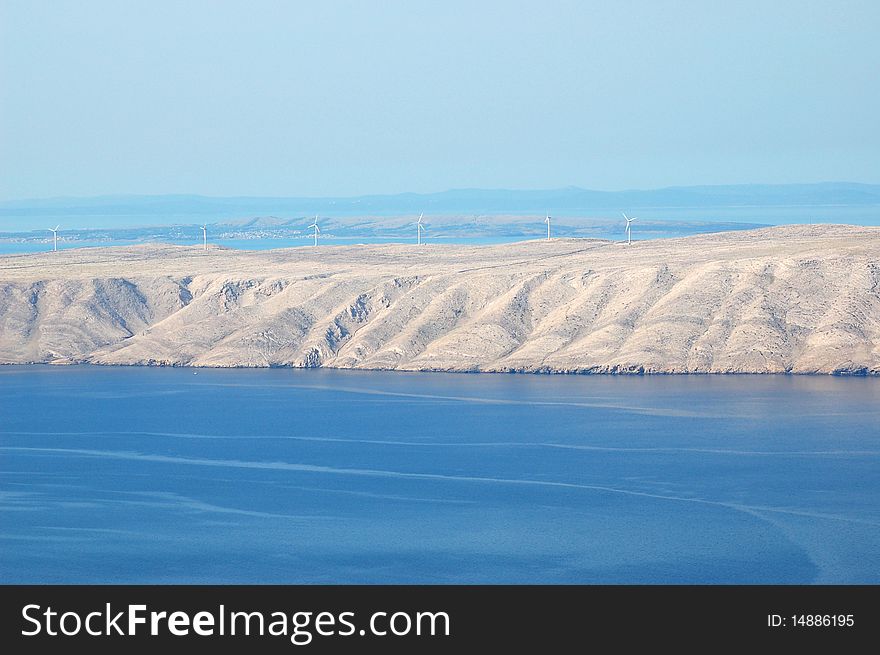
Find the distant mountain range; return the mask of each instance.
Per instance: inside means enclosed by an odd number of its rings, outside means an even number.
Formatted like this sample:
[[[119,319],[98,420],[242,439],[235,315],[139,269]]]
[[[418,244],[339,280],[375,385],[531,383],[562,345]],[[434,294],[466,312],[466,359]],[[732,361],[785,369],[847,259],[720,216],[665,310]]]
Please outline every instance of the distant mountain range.
[[[72,197],[8,201],[0,202],[0,216],[44,215],[62,212],[69,215],[105,213],[116,214],[265,214],[299,212],[377,213],[381,214],[416,211],[445,212],[505,212],[615,209],[653,207],[691,207],[801,205],[861,205],[880,204],[880,185],[849,183],[818,183],[813,184],[759,185],[735,185],[672,187],[650,190],[600,191],[571,187],[548,190],[507,190],[459,189],[427,194],[408,193],[349,197],[308,198],[304,197],[213,197],[193,195],[129,195],[76,198]]]

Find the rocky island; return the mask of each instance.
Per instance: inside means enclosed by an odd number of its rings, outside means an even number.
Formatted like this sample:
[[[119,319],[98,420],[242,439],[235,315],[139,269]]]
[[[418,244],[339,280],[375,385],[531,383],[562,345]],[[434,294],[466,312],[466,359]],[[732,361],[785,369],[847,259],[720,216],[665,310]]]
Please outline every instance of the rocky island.
[[[551,239],[490,246],[400,244],[304,247],[263,251],[159,245],[81,249],[0,257],[0,363],[75,363],[225,367],[267,367],[271,366],[454,371],[592,373],[765,373],[880,374],[880,228],[833,225],[802,225],[626,243],[593,239]]]

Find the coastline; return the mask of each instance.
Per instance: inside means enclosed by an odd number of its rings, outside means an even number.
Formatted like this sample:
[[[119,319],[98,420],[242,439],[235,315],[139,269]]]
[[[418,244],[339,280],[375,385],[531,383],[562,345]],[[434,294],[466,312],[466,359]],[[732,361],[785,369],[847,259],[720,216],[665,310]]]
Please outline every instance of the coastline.
[[[318,368],[439,372],[598,375],[827,375],[868,377],[880,375],[880,228],[816,225],[792,226],[625,244],[600,240],[558,239],[489,246],[423,246],[402,244],[247,251],[160,246],[73,250],[0,258],[0,363],[177,366],[200,368]]]
[[[849,378],[880,378],[880,371],[860,369],[856,371],[841,370],[830,372],[788,371],[677,371],[649,370],[603,370],[597,371],[581,370],[473,370],[426,368],[420,369],[394,368],[347,368],[331,366],[301,366],[280,364],[266,365],[200,365],[169,363],[107,363],[84,361],[73,361],[0,362],[0,370],[30,367],[83,367],[133,369],[160,369],[164,368],[202,370],[208,371],[219,370],[259,371],[280,369],[293,371],[322,370],[369,373],[373,372],[464,375],[517,376],[624,377],[783,377],[826,378],[830,377]]]

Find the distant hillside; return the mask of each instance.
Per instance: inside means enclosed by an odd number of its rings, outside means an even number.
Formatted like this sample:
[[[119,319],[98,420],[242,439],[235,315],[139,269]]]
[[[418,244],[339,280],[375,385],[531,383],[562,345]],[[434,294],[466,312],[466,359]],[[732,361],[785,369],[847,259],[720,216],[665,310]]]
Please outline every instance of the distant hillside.
[[[549,190],[504,190],[462,189],[423,194],[411,193],[328,198],[286,197],[209,197],[193,195],[115,196],[8,201],[0,203],[0,216],[46,216],[62,214],[166,215],[185,214],[266,216],[280,213],[383,214],[420,211],[477,213],[555,211],[635,210],[646,207],[727,207],[761,205],[880,205],[880,185],[848,183],[820,183],[815,184],[765,185],[741,185],[674,187],[652,190],[600,191],[571,187]]]
[[[253,252],[173,246],[79,249],[0,258],[0,363],[65,362],[199,366],[274,366],[412,370],[607,373],[773,373],[880,374],[880,227],[821,226],[783,227],[626,244],[599,240],[554,239],[484,247],[405,244],[306,248]]]

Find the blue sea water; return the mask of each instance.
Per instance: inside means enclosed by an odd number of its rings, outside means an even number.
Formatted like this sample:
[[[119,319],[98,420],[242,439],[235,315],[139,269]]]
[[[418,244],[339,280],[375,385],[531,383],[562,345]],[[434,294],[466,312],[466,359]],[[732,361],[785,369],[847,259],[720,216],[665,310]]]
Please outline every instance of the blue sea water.
[[[431,374],[288,369],[242,370],[36,366],[0,368],[0,581],[25,583],[880,583],[880,379],[772,376],[682,376],[636,377]]]
[[[880,225],[880,205],[811,205],[783,206],[754,205],[748,206],[685,208],[677,207],[639,207],[636,212],[641,220],[633,234],[634,240],[679,237],[728,229],[730,224],[763,226],[802,223],[834,223],[869,226]],[[0,241],[0,255],[44,252],[52,249],[51,235],[42,225],[60,224],[66,228],[105,227],[131,225],[188,225],[192,227],[193,240],[174,240],[175,245],[201,245],[201,234],[195,226],[223,218],[201,214],[148,215],[79,214],[71,216],[63,213],[39,218],[39,226],[32,217],[9,215],[0,224],[0,233],[14,226],[28,226],[40,231],[41,242],[20,242]],[[523,225],[511,233],[472,237],[462,233],[447,235],[433,231],[425,235],[426,244],[443,244],[491,245],[543,238],[545,226],[540,217],[528,232]],[[311,246],[311,238],[304,234],[297,238],[222,239],[209,236],[210,242],[227,248],[254,250]],[[389,243],[412,243],[412,235],[382,236],[356,236],[325,234],[321,237],[320,246]],[[145,242],[118,240],[108,241],[66,240],[62,228],[58,249],[90,247],[124,246]],[[561,222],[554,233],[560,236],[572,235],[571,226],[577,226],[584,212],[553,211]],[[623,229],[609,233],[607,226],[600,222],[593,231],[577,231],[576,236],[623,240]],[[600,213],[591,218],[618,220],[619,214],[615,211]],[[649,221],[672,222],[661,228]],[[224,218],[243,218],[237,215]]]

